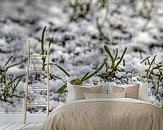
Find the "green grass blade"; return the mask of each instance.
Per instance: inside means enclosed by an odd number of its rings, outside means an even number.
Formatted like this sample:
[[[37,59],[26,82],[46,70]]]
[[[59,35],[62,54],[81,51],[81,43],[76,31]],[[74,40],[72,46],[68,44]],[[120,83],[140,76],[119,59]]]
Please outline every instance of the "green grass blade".
[[[60,89],[59,87],[58,93],[60,93],[60,94],[67,91],[65,91],[65,90],[67,86],[66,82]]]
[[[12,96],[14,94],[17,87],[22,78],[23,77],[20,77],[17,82],[14,86],[14,88],[12,90]]]
[[[16,63],[7,67],[6,66],[6,70],[12,67],[19,65],[23,63],[27,60],[27,58],[22,61],[18,63]]]
[[[127,50],[127,47],[125,47],[125,48],[122,55],[121,56],[115,67],[116,69],[122,61]]]
[[[115,62],[113,57],[111,53],[109,48],[105,45],[104,44],[104,48],[106,52],[109,56],[113,64]]]
[[[144,63],[146,60],[150,58],[150,56],[147,57],[140,62],[140,63]]]
[[[106,68],[105,72],[107,72],[109,69],[109,65],[106,61],[105,68]]]
[[[149,63],[149,67],[147,73],[147,77],[149,78],[152,70],[151,69],[154,62],[155,64],[156,55],[155,55],[152,60],[150,64]]]
[[[115,53],[114,61],[117,59],[118,55],[118,48],[116,48]]]
[[[10,88],[11,88],[13,83],[18,79],[23,76],[25,75],[20,75],[16,77],[9,82],[6,87],[3,93],[4,94],[8,93]]]
[[[7,61],[4,66],[3,69],[6,67],[13,57],[12,55]]]
[[[69,77],[70,77],[70,75],[64,68],[57,64],[53,64],[57,67]]]
[[[44,55],[44,38],[46,29],[46,25],[43,29],[41,39],[41,47],[42,55]]]
[[[52,79],[56,79],[63,80],[61,77],[54,75],[50,74],[50,78]]]
[[[97,74],[105,65],[107,60],[107,58],[105,59],[104,60],[100,67],[98,68],[92,73],[86,77],[85,77],[84,81],[85,81]]]
[[[87,76],[88,76],[89,72],[87,72],[81,79],[81,81],[84,81]]]

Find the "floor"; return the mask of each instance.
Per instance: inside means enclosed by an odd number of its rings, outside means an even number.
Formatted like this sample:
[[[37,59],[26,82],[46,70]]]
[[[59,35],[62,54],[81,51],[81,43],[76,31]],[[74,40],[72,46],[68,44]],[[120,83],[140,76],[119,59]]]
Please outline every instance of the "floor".
[[[31,127],[43,125],[43,123],[29,123],[25,124],[21,123],[0,123],[0,130],[19,130],[19,129]]]

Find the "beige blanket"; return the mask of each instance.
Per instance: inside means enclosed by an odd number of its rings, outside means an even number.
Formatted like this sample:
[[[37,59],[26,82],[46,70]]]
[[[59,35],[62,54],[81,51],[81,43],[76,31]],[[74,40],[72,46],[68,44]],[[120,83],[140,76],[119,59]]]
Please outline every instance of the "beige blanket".
[[[107,99],[103,98],[105,99],[91,99],[73,102],[73,103],[66,104],[58,108],[52,112],[45,122],[43,126],[42,130],[163,130],[163,110],[157,107],[145,102],[134,99],[122,98],[111,99]]]

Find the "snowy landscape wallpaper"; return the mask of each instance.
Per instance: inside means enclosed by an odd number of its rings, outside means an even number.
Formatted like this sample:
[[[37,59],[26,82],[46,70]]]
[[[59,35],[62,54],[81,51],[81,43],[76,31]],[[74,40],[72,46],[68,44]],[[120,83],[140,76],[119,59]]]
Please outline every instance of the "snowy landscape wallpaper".
[[[149,88],[149,94],[150,102],[161,107],[163,104],[163,2],[160,0],[0,0],[0,112],[4,113],[23,112],[23,101],[25,89],[27,54],[27,40],[32,41],[32,53],[36,54],[44,54],[49,43],[51,43],[50,56],[51,61],[50,78],[50,108],[51,110],[66,102],[66,81],[79,85],[84,84],[98,84],[106,82],[114,82],[118,84],[129,84],[137,82],[142,83],[147,83]],[[46,91],[33,91],[29,93],[29,102],[36,103],[46,103]],[[32,87],[41,87],[45,86],[46,76],[38,74],[29,76],[29,85]],[[33,107],[27,112],[35,113],[41,113],[46,111],[46,108],[40,107]],[[33,67],[43,69],[43,64],[45,65],[42,60],[33,62]]]

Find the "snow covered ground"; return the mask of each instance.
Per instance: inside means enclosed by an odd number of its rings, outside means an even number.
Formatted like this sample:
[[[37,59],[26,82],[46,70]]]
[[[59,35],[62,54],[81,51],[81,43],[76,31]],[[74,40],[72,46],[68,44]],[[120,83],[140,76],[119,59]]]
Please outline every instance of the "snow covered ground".
[[[97,38],[99,34],[96,24],[96,19],[99,19],[100,23],[104,18],[105,13],[105,9],[97,10],[94,4],[96,0],[93,0],[91,10],[86,18],[82,18],[72,21],[72,10],[68,4],[68,1],[64,0],[9,0],[0,0],[0,66],[2,67],[10,56],[14,56],[12,63],[21,61],[26,55],[26,40],[30,38],[33,43],[33,52],[36,53],[40,52],[40,39],[42,30],[45,25],[48,29],[46,35],[47,39],[53,36],[54,40],[52,44],[51,57],[52,61],[64,67],[70,73],[71,77],[69,78],[62,72],[55,67],[50,70],[52,72],[68,81],[74,77],[83,75],[88,72],[92,72],[102,61],[106,54],[103,48],[105,41]],[[124,58],[125,62],[125,66],[121,65],[124,71],[118,74],[119,80],[114,81],[117,83],[124,83],[122,84],[131,83],[137,81],[142,81],[141,76],[145,73],[144,71],[146,66],[140,63],[145,57],[157,55],[157,62],[163,63],[163,3],[158,0],[154,2],[150,21],[146,17],[150,8],[144,9],[142,2],[133,2],[130,0],[117,0],[119,1],[110,0],[109,7],[109,12],[105,20],[103,29],[111,40],[108,44],[108,46],[112,51],[117,47],[121,53],[126,46],[128,48]],[[11,98],[10,97],[9,102],[4,102],[0,101],[0,112],[22,112],[22,107],[23,99]],[[57,93],[56,92],[60,86],[64,84],[62,80],[56,80],[51,82],[52,85],[51,90],[51,107],[54,108],[60,104],[62,104],[65,96]],[[35,92],[30,95],[32,102],[45,102],[46,96],[42,93]],[[24,65],[20,65],[8,70],[10,75],[11,74],[19,75],[21,73],[25,73]],[[17,88],[17,94],[23,95],[24,89],[24,81],[21,81]],[[151,102],[158,104],[158,101],[155,100],[155,96],[151,96]],[[43,111],[42,109],[32,109],[31,112],[38,112]],[[93,80],[99,81],[101,80],[96,77],[89,80],[90,84]],[[160,93],[163,93],[160,86]],[[144,14],[144,17],[140,14]]]

